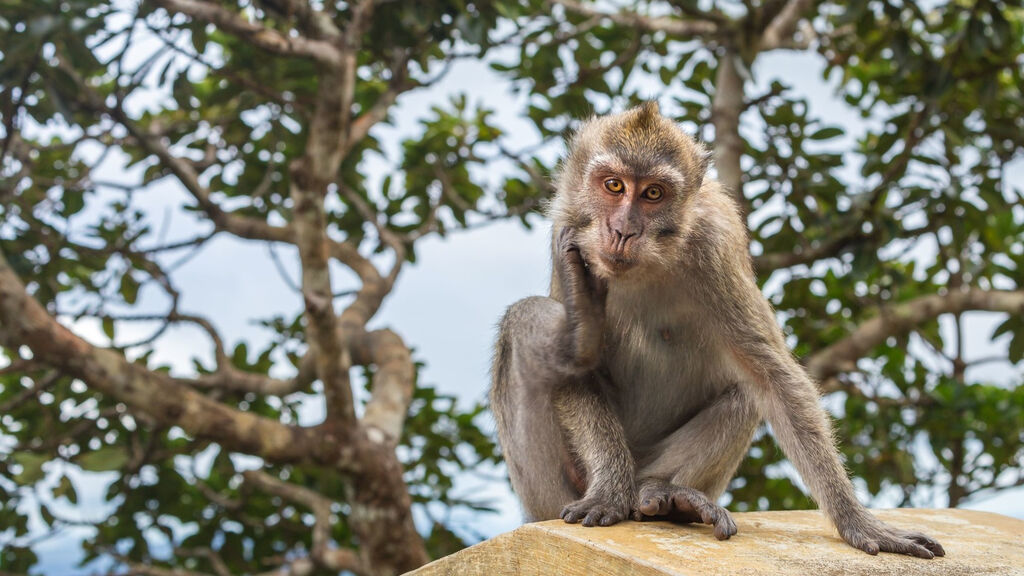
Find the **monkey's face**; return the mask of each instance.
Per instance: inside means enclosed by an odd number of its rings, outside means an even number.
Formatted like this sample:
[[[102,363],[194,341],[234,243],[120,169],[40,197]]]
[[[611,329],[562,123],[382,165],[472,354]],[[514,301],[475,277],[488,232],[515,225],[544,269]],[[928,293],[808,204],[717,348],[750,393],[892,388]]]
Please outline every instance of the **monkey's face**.
[[[670,163],[650,164],[639,168],[614,154],[606,153],[592,157],[585,174],[583,196],[590,223],[577,232],[588,263],[602,276],[611,277],[644,272],[648,268],[662,266],[674,251],[675,241],[678,235],[680,211],[689,191],[685,176],[677,167]]]
[[[699,191],[706,169],[708,155],[706,149],[687,135],[672,121],[660,115],[657,105],[651,102],[620,114],[596,118],[585,123],[569,143],[569,153],[560,171],[557,184],[558,190],[549,211],[558,226],[574,227],[578,244],[589,265],[602,277],[640,278],[670,269],[679,252],[689,199]]]

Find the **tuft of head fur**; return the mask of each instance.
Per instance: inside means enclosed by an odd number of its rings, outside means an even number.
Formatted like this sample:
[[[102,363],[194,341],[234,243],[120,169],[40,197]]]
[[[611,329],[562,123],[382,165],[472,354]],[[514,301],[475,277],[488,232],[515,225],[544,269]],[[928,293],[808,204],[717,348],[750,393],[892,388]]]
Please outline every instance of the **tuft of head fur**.
[[[656,102],[650,101],[621,113],[588,119],[567,141],[567,154],[555,176],[556,193],[547,210],[557,228],[568,226],[580,231],[582,239],[600,234],[593,225],[602,216],[601,190],[595,191],[591,176],[599,166],[614,166],[616,175],[639,180],[660,176],[673,183],[673,193],[653,220],[644,256],[651,264],[663,264],[671,257],[672,245],[678,245],[679,225],[692,198],[698,194],[708,167],[710,155],[706,148],[683,131],[674,121],[662,116]]]

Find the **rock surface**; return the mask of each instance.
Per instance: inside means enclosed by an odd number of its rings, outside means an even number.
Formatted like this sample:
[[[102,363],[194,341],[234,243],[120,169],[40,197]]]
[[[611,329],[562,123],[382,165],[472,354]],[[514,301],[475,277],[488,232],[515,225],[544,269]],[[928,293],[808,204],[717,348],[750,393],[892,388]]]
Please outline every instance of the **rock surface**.
[[[662,522],[626,522],[607,528],[586,528],[557,521],[529,524],[432,563],[411,573],[417,576],[460,575],[592,575],[651,576],[675,575],[696,576],[729,575],[871,576],[964,575],[1024,576],[1024,521],[991,513],[954,509],[932,510],[897,509],[874,512],[882,519],[898,527],[923,531],[941,541],[947,556],[928,560],[883,553],[873,557],[846,545],[819,511],[750,512],[733,514],[740,532],[728,541],[717,541],[708,526],[671,524]]]

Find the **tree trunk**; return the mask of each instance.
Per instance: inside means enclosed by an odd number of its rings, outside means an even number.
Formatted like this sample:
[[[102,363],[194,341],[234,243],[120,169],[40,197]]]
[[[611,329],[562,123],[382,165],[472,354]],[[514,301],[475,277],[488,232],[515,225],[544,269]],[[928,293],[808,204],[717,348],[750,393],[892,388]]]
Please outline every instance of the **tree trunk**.
[[[744,148],[744,143],[739,133],[739,124],[744,102],[744,82],[737,67],[738,54],[727,47],[719,57],[712,108],[713,112],[712,120],[715,128],[714,157],[719,180],[735,197],[742,211],[746,215],[747,207],[742,188],[741,160]]]

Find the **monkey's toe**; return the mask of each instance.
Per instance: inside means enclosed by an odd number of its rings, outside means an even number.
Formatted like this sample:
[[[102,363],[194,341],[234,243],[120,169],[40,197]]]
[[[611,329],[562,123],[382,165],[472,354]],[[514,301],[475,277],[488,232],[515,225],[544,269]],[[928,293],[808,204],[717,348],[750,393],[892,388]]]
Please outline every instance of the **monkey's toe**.
[[[638,508],[639,514],[643,516],[661,516],[665,515],[669,512],[670,506],[669,500],[663,495],[658,496],[651,496],[642,500]],[[640,520],[639,516],[637,519]]]
[[[937,542],[922,534],[902,531],[896,531],[896,533],[884,535],[877,542],[878,550],[886,552],[904,554],[924,559],[931,559],[935,557],[944,555],[944,550]]]
[[[876,555],[880,552],[884,552],[902,554],[924,559],[931,559],[937,556],[944,556],[945,552],[942,546],[937,541],[922,533],[895,528],[869,517],[865,520],[843,528],[840,532],[844,539],[853,546],[871,555]]]
[[[679,523],[701,523],[711,525],[716,538],[720,540],[728,539],[739,530],[728,511],[714,503],[698,490],[677,486],[665,482],[646,486],[641,491],[635,516],[636,520],[646,520],[661,519]]]
[[[911,532],[905,536],[925,548],[936,556],[941,557],[945,555],[944,549],[940,543],[924,534],[915,532]]]

